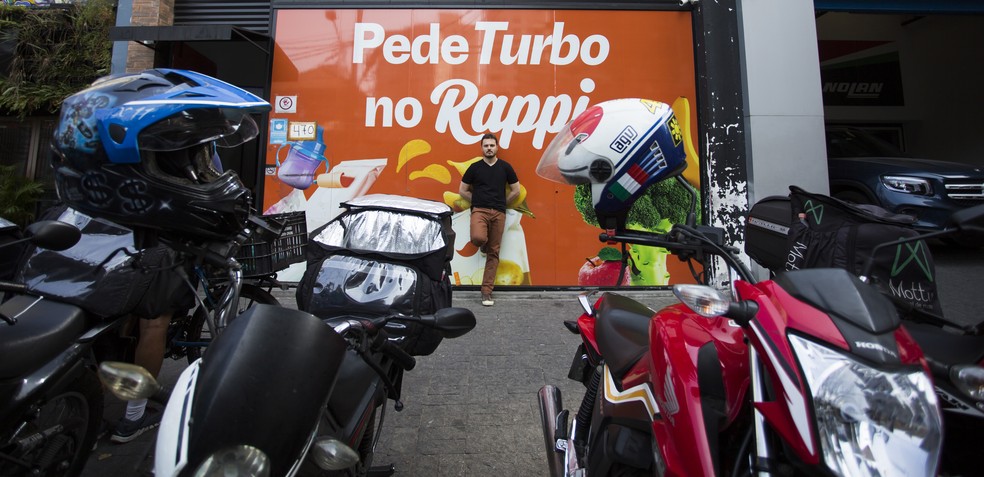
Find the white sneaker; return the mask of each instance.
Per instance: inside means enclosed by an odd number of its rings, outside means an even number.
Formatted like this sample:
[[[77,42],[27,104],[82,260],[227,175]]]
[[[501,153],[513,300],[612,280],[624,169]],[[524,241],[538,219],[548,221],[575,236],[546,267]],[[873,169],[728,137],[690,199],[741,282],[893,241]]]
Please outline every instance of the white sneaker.
[[[491,296],[492,295],[483,295],[482,298],[481,304],[484,306],[492,306],[494,305],[494,301]]]

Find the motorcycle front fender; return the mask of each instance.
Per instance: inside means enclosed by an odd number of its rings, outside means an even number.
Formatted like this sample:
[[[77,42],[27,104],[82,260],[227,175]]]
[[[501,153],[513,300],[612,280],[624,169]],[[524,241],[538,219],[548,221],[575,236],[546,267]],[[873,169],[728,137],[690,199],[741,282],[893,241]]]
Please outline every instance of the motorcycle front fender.
[[[177,476],[182,469],[187,465],[188,447],[188,439],[193,398],[202,360],[198,359],[185,369],[180,375],[172,391],[164,411],[158,433],[156,444],[154,467],[154,476]]]
[[[192,386],[186,389],[176,387],[167,407],[188,407],[180,416],[165,414],[164,418],[178,422],[177,435],[166,434],[163,425],[159,436],[172,439],[174,450],[167,453],[177,461],[184,461],[183,468],[175,468],[180,475],[189,475],[214,452],[246,444],[262,451],[270,460],[271,476],[290,475],[307,452],[310,438],[334,386],[347,344],[333,329],[308,313],[275,306],[258,304],[235,319],[209,347],[197,371],[186,371],[188,379],[183,375],[178,385]],[[182,426],[187,440],[187,451],[182,450]],[[159,439],[158,448],[168,445]]]

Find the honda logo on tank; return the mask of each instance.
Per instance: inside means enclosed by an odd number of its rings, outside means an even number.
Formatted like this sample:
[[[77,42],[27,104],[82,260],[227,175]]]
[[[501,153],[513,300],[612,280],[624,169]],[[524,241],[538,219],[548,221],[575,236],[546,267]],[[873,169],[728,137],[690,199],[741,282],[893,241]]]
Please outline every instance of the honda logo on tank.
[[[458,195],[461,178],[468,166],[481,158],[481,136],[491,131],[499,138],[499,157],[513,166],[523,187],[521,199],[508,207],[496,287],[527,286],[615,285],[606,282],[611,267],[621,263],[619,251],[607,250],[598,240],[599,229],[584,212],[574,187],[562,187],[538,177],[534,171],[545,146],[566,123],[596,103],[629,96],[671,103],[691,151],[696,140],[696,119],[688,99],[696,97],[692,23],[690,11],[282,9],[275,11],[275,41],[271,93],[278,103],[270,118],[315,124],[314,139],[266,143],[266,166],[279,172],[266,176],[263,203],[265,214],[305,210],[310,231],[337,216],[341,202],[370,193],[398,194],[446,203],[454,209],[455,253],[451,263],[453,285],[480,284],[485,256],[469,242],[469,204]],[[665,259],[666,254],[637,247],[626,252],[632,254],[629,285],[656,286],[693,281],[685,263]],[[653,230],[673,223],[683,211],[653,209],[638,226]],[[697,156],[688,152],[687,178],[699,191]],[[279,102],[291,97],[291,113]]]

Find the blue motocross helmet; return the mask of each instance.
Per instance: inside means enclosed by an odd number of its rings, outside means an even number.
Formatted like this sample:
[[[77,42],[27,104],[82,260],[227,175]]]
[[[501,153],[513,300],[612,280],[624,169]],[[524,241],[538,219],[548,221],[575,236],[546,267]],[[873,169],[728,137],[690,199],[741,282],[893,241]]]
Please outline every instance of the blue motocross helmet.
[[[216,147],[235,147],[256,137],[259,129],[250,115],[270,110],[269,104],[255,95],[209,76],[185,70],[156,69],[137,73],[103,78],[64,100],[52,142],[51,160],[59,197],[74,209],[130,227],[154,229],[191,238],[226,238],[243,231],[252,205],[251,194],[233,171],[219,172],[213,162]]]

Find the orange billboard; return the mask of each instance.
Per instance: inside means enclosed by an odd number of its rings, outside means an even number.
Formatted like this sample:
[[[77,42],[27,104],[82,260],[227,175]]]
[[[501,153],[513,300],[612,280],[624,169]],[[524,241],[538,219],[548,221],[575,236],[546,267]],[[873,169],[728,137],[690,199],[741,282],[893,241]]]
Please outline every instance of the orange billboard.
[[[695,98],[694,56],[690,13],[672,11],[285,9],[275,11],[275,44],[270,101],[274,104],[267,141],[263,206],[265,214],[305,210],[310,232],[340,213],[339,203],[369,193],[397,194],[444,202],[454,208],[453,225],[457,234],[452,282],[457,285],[480,285],[485,258],[468,243],[469,214],[457,194],[464,169],[481,157],[480,137],[489,131],[499,137],[499,157],[512,165],[526,191],[525,202],[508,210],[496,286],[612,286],[618,275],[617,260],[621,252],[598,241],[599,228],[587,223],[579,210],[575,189],[541,179],[534,173],[542,151],[567,121],[597,102],[624,97],[648,98],[672,104],[691,146],[696,139],[696,119],[686,98]],[[649,286],[693,281],[686,264],[635,248],[627,284]],[[688,157],[687,179],[698,187],[696,157]],[[666,224],[667,217],[653,217],[653,224],[636,224],[653,230]]]

